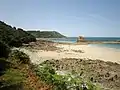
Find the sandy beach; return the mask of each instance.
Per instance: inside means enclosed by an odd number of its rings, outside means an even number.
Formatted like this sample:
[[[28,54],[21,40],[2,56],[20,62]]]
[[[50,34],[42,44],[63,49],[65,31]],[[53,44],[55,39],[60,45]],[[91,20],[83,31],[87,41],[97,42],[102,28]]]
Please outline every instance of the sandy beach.
[[[99,60],[108,61],[115,62],[120,64],[120,52],[119,50],[111,49],[113,48],[100,47],[88,45],[84,45],[68,44],[55,44],[55,48],[56,46],[57,48],[56,50],[52,50],[52,51],[48,49],[48,50],[39,50],[39,45],[38,47],[37,45],[38,49],[34,49],[28,50],[30,49],[21,48],[21,50],[28,54],[30,57],[33,63],[37,63],[38,64],[46,60],[55,59],[69,58],[84,59],[90,59],[94,60],[98,59]],[[48,45],[48,47],[46,46],[48,48],[50,47]]]
[[[94,82],[98,82],[102,88],[106,88],[101,90],[120,90],[120,51],[112,48],[101,47],[89,45],[77,44],[59,43],[55,43],[48,41],[38,41],[36,42],[31,43],[28,45],[24,46],[18,49],[29,55],[30,59],[33,64],[47,64],[52,66],[55,70],[64,74],[64,72],[70,72],[74,71],[75,72],[83,78],[89,79],[93,81]]]

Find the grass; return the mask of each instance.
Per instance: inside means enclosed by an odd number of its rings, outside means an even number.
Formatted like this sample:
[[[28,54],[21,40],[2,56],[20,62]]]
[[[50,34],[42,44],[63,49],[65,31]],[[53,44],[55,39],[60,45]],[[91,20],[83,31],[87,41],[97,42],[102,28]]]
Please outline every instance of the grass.
[[[22,83],[25,79],[24,74],[20,72],[16,69],[11,69],[13,68],[9,69],[6,71],[5,70],[5,74],[1,77],[4,81],[3,82],[3,86],[9,86],[14,84],[18,84]]]

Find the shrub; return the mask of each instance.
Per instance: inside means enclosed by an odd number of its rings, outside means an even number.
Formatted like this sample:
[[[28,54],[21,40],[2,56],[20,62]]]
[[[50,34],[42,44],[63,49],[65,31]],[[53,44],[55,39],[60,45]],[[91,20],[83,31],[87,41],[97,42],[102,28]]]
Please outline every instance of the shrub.
[[[18,39],[12,39],[8,44],[11,46],[18,47],[22,46],[22,42]]]
[[[2,77],[1,75],[2,84],[0,88],[1,90],[20,90],[22,89],[19,89],[23,87],[21,86],[25,79],[24,74],[20,72],[16,69],[8,69]],[[15,89],[15,88],[16,88],[17,89]]]
[[[22,52],[18,50],[13,50],[11,54],[10,55],[9,59],[14,63],[19,64],[30,64],[30,61],[29,56]]]
[[[92,83],[93,82],[83,80],[80,76],[74,77],[76,76],[71,74],[61,75],[57,74],[53,68],[48,64],[43,63],[43,64],[40,65],[35,69],[36,73],[40,78],[40,79],[49,84],[51,84],[55,87],[52,89],[57,90],[100,90],[97,86]],[[84,86],[86,87],[81,87]],[[87,89],[84,89],[85,88]]]
[[[0,76],[3,75],[5,70],[9,68],[10,63],[5,60],[7,59],[3,58],[0,58]]]
[[[0,41],[0,58],[4,57],[7,58],[9,54],[10,50],[10,49],[7,45]]]
[[[14,26],[13,28],[9,25],[8,25],[5,23],[1,21],[0,22],[0,41],[2,41],[10,46],[13,46],[18,47],[22,45],[22,43],[27,43],[31,42],[36,41],[36,38],[22,29],[20,28],[16,29]]]
[[[42,66],[38,66],[36,70],[36,73],[40,78],[42,80],[49,84],[51,84],[55,86],[54,89],[57,90],[67,90],[67,89],[64,79],[61,75],[57,75],[55,72],[55,70],[50,66],[44,65]]]

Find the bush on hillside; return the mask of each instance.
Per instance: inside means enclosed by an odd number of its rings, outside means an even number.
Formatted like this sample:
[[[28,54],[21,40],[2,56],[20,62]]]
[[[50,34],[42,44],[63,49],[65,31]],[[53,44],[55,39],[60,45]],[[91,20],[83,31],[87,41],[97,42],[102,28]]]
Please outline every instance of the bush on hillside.
[[[2,85],[0,86],[0,90],[24,90],[22,84],[24,81],[25,80],[24,73],[19,72],[17,69],[11,69],[13,68],[9,69],[6,71],[5,70],[5,74],[1,76],[1,81]]]
[[[10,50],[10,49],[7,45],[0,41],[0,58],[4,57],[7,58],[9,54]]]
[[[24,87],[23,84],[26,79],[26,74],[28,74],[24,72],[27,70],[28,70],[28,65],[30,62],[29,58],[26,54],[22,52],[17,50],[13,50],[9,55],[10,56],[6,59],[1,58],[0,61],[0,90],[24,90],[23,87]],[[22,69],[24,70],[21,70]]]
[[[12,51],[12,52],[9,57],[10,61],[17,64],[30,64],[30,61],[29,56],[22,52],[17,50],[16,50]]]
[[[8,25],[5,23],[1,21],[0,22],[0,41],[1,41],[8,45],[14,47],[12,46],[18,47],[22,45],[22,43],[27,43],[36,41],[36,38],[32,35],[20,28],[16,29],[15,27],[10,27],[12,26]]]
[[[22,42],[18,39],[12,39],[8,44],[11,46],[19,47],[22,46]]]
[[[8,69],[10,65],[11,64],[7,61],[6,60],[5,58],[0,58],[0,76],[4,74],[5,72],[4,71]]]

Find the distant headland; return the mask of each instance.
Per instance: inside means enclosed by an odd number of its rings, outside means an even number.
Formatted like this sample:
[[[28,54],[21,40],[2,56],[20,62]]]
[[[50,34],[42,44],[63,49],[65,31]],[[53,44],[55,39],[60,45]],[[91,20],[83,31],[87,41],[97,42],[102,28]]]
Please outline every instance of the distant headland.
[[[56,31],[26,31],[35,37],[38,38],[64,38],[67,37],[63,35]]]

